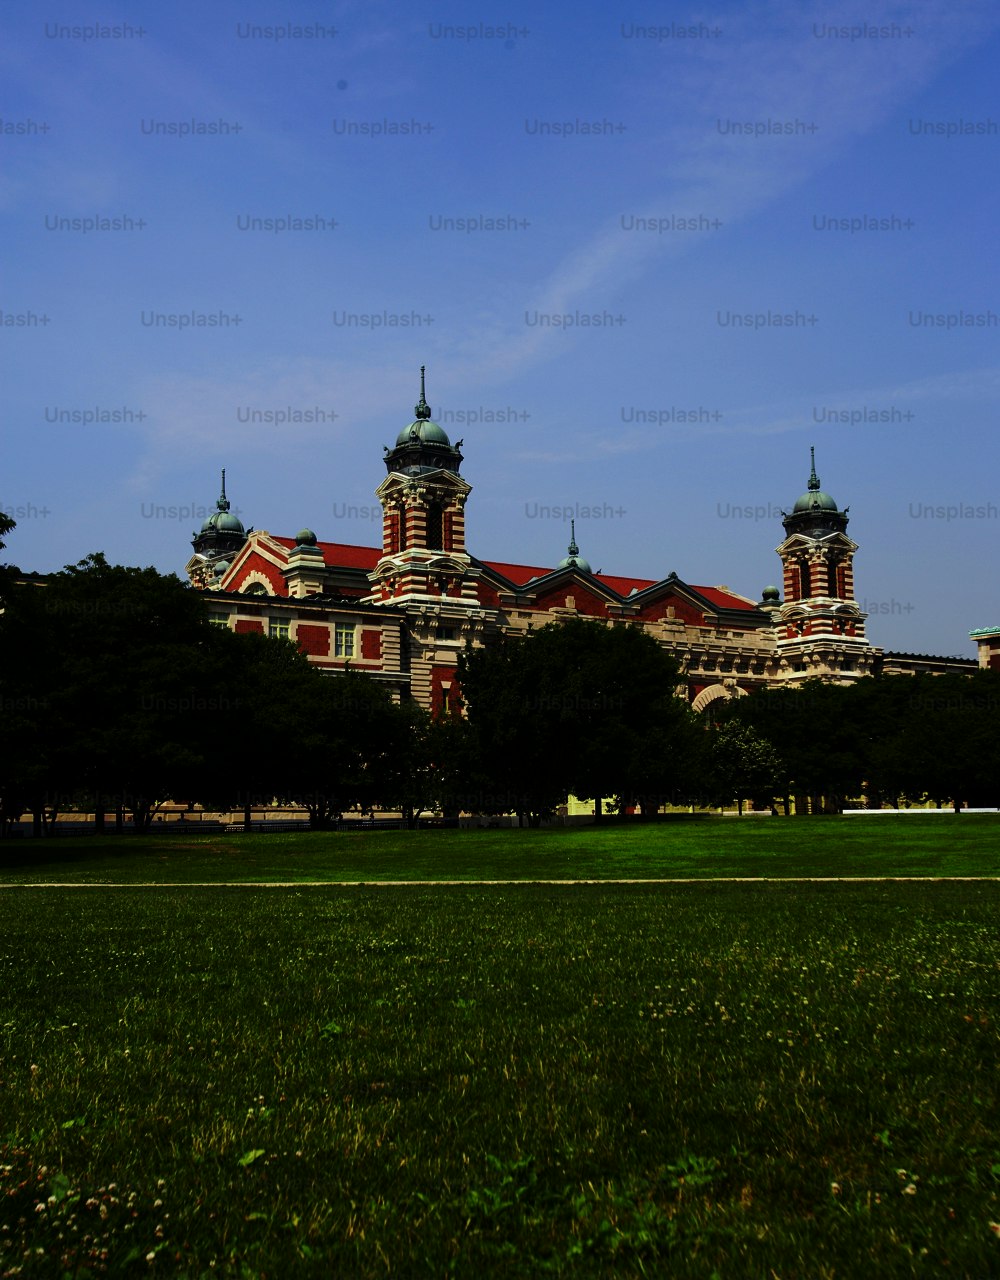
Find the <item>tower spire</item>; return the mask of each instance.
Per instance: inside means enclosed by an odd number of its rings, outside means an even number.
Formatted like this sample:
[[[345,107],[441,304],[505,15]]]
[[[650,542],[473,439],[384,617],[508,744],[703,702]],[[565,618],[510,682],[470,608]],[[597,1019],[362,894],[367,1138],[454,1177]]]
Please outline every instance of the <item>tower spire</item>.
[[[557,564],[557,569],[575,568],[591,574],[592,570],[590,563],[580,555],[580,549],[575,538],[575,519],[571,519],[571,538],[568,548],[568,555]]]
[[[220,511],[229,511],[231,505],[226,495],[225,482],[225,478],[226,472],[224,467],[221,472],[221,495],[217,502],[217,506]]]
[[[808,483],[808,491],[818,491],[820,488],[820,481],[816,472],[815,463],[815,446],[810,446],[811,462],[811,471]]]
[[[431,408],[427,403],[425,397],[425,366],[421,366],[420,371],[421,376],[420,389],[420,398],[418,403],[415,408],[415,416],[417,420],[429,420],[431,417]]]

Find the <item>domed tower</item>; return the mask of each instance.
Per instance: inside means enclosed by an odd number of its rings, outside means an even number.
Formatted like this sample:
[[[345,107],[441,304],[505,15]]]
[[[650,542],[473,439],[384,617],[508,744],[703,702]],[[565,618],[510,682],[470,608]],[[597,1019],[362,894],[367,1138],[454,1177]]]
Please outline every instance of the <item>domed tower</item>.
[[[431,419],[431,409],[425,398],[425,367],[421,367],[420,395],[413,421],[400,432],[392,449],[385,448],[386,478],[376,492],[383,509],[383,553],[371,577],[374,601],[398,603],[409,599],[478,601],[475,588],[476,573],[466,552],[464,506],[471,487],[459,474],[462,455],[458,444],[453,446],[444,430]]]
[[[220,565],[229,563],[246,542],[247,532],[239,518],[231,512],[231,505],[226,495],[225,480],[225,468],[221,474],[221,493],[216,505],[216,510],[203,523],[200,532],[194,535],[192,541],[196,560],[205,571],[200,577],[203,585],[210,585],[220,576],[216,572]]]
[[[557,569],[574,567],[589,574],[593,572],[590,563],[580,555],[580,549],[576,542],[575,535],[575,520],[571,520],[571,540],[567,550],[569,554],[556,565]]]
[[[846,533],[849,508],[839,509],[835,500],[821,489],[815,466],[815,449],[811,448],[811,469],[807,490],[799,497],[790,513],[782,513],[786,537],[777,550],[784,569],[784,603],[776,608],[776,600],[769,601],[778,632],[778,650],[785,677],[791,680],[820,676],[848,681],[870,673],[875,654],[865,637],[864,618],[854,598],[853,557],[858,548]]]

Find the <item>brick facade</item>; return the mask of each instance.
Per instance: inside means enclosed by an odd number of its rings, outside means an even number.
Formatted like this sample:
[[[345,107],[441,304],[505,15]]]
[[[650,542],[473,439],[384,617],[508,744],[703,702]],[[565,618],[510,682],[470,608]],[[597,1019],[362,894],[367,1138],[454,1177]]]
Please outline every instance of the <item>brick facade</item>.
[[[694,586],[672,574],[658,582],[593,573],[571,538],[570,553],[555,569],[479,560],[465,549],[465,505],[472,488],[459,473],[462,453],[430,418],[422,387],[416,418],[385,454],[387,475],[376,492],[383,509],[381,548],[321,542],[307,529],[295,539],[252,531],[238,549],[213,554],[204,534],[186,568],[193,583],[213,594],[213,615],[225,615],[236,631],[265,631],[278,614],[290,609],[289,635],[324,670],[365,670],[402,698],[411,698],[434,712],[457,700],[456,665],[466,643],[478,648],[500,633],[519,635],[571,617],[591,618],[607,625],[639,625],[679,660],[689,701],[699,710],[718,697],[734,697],[760,686],[794,685],[814,676],[845,683],[882,671],[904,674],[925,669],[971,671],[973,661],[885,654],[869,643],[854,592],[853,558],[858,546],[846,535],[847,515],[819,486],[814,463],[808,489],[784,517],[785,539],[777,549],[782,563],[783,599],[770,587],[759,602],[720,586]],[[979,638],[982,665],[1000,665],[999,628]]]

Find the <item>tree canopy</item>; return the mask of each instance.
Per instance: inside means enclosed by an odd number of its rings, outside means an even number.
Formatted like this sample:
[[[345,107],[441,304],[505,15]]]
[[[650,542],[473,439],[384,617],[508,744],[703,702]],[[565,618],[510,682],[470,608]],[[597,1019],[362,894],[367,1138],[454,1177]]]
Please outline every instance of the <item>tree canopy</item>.
[[[823,796],[835,808],[866,790],[870,800],[996,805],[1000,797],[1000,672],[865,679],[845,687],[812,680],[797,688],[763,689],[713,708],[714,726],[690,713],[677,662],[639,627],[574,618],[519,636],[500,635],[484,648],[465,650],[457,670],[467,717],[449,713],[434,719],[412,702],[394,703],[386,687],[359,673],[322,674],[291,642],[209,625],[204,594],[155,569],[112,565],[97,553],[45,579],[4,578],[0,631],[0,827],[31,811],[39,828],[59,807],[130,813],[138,829],[148,828],[160,803],[169,798],[230,810],[285,801],[306,808],[314,825],[327,826],[347,809],[397,808],[412,821],[426,807],[492,814],[517,812],[536,822],[572,795],[651,813],[667,802],[771,803],[773,796]],[[14,522],[0,513],[0,544]]]
[[[459,679],[468,716],[475,776],[484,795],[495,799],[495,811],[515,810],[537,818],[552,811],[570,792],[584,799],[616,796],[621,806],[655,807],[685,785],[690,756],[696,749],[696,729],[685,702],[675,696],[680,676],[678,665],[649,635],[630,625],[608,626],[579,618],[546,626],[522,638],[500,636],[487,648],[466,651],[459,665]]]
[[[127,809],[138,829],[148,829],[158,805],[170,798],[238,808],[282,799],[300,803],[319,826],[352,805],[370,806],[395,789],[411,721],[385,690],[361,674],[325,677],[289,642],[210,626],[202,594],[156,569],[113,566],[97,553],[38,584],[22,583],[10,591],[0,621],[0,698],[6,713],[0,722],[0,749],[7,764],[0,790],[0,814],[8,823],[27,810],[39,816],[76,805],[97,811]]]

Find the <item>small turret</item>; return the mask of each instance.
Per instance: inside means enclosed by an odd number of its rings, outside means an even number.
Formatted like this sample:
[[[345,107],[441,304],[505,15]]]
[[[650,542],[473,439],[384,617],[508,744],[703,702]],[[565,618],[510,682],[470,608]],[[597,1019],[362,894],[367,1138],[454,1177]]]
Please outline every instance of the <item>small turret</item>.
[[[216,504],[216,510],[204,522],[199,533],[194,535],[192,544],[196,553],[207,561],[222,556],[229,558],[242,547],[246,540],[247,533],[241,521],[231,510],[231,505],[226,493],[226,473],[223,467],[221,475],[221,493]]]
[[[571,519],[571,540],[568,547],[568,555],[556,565],[558,569],[574,567],[589,574],[593,572],[591,565],[587,560],[580,556],[580,549],[576,542],[575,535],[575,519]]]

